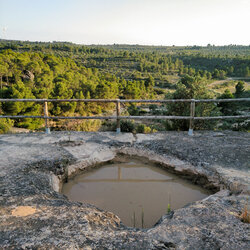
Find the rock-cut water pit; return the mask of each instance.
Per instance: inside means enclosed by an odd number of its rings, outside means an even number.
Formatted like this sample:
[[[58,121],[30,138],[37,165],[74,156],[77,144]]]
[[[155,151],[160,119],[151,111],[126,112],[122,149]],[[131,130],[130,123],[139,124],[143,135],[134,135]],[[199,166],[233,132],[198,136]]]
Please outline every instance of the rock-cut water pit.
[[[181,178],[174,174],[168,172],[164,169],[156,164],[143,159],[132,157],[124,157],[116,161],[104,165],[100,167],[89,169],[87,172],[81,173],[74,177],[69,179],[68,182],[63,184],[61,191],[66,196],[72,201],[78,201],[92,204],[104,210],[109,211],[119,216],[123,224],[130,227],[149,228],[154,226],[161,217],[161,216],[174,210],[183,207],[189,203],[202,199],[212,193],[207,190],[186,180]]]

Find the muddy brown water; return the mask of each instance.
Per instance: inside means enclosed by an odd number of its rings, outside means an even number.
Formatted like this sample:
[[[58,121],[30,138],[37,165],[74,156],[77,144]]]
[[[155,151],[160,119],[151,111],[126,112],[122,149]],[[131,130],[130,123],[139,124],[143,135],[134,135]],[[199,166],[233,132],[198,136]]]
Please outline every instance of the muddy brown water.
[[[92,169],[85,173],[77,175],[62,186],[61,192],[67,196],[71,201],[79,201],[92,204],[100,208],[114,213],[119,216],[124,224],[131,227],[142,227],[147,228],[151,227],[160,219],[162,215],[166,214],[169,204],[172,210],[182,207],[189,203],[202,199],[212,193],[179,177],[166,171],[166,170],[158,167],[154,164],[144,163],[133,159],[124,163],[108,164],[98,168]]]

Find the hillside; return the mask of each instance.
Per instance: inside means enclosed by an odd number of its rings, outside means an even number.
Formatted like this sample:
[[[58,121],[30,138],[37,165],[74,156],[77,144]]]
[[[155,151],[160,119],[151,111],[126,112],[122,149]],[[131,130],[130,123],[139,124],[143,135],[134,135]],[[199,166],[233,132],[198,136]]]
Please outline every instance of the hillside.
[[[68,99],[80,98],[127,99],[198,98],[220,98],[249,97],[250,60],[250,46],[222,46],[218,47],[209,45],[205,47],[151,46],[129,45],[80,45],[63,42],[55,42],[49,43],[0,40],[0,98],[45,98]],[[61,103],[63,104],[50,104],[49,109],[50,115],[93,115],[113,112],[114,105],[76,104]],[[42,113],[42,107],[31,103],[6,104],[2,103],[0,107],[0,114],[21,115],[38,115]],[[38,129],[42,127],[42,120],[15,120],[15,126],[33,129]],[[188,111],[178,108],[166,107],[165,114],[182,114]],[[223,111],[223,107],[214,108],[210,107],[206,108],[206,114],[214,112],[218,115]],[[164,125],[159,128],[184,129],[185,125],[176,124]],[[142,110],[137,106],[130,106],[127,112],[131,114]],[[12,125],[13,121],[1,120],[2,127]],[[63,122],[56,122],[57,127],[69,127]],[[100,123],[89,125],[100,129]],[[76,129],[85,130],[86,126],[82,125]],[[240,81],[241,88],[237,92],[236,87]],[[202,129],[209,126],[198,126]]]

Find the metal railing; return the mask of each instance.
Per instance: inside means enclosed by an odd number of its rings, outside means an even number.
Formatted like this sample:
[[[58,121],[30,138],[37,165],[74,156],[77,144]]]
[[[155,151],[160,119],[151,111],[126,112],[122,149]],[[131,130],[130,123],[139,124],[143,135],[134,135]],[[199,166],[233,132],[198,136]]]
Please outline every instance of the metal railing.
[[[167,120],[174,119],[189,120],[189,129],[188,134],[193,136],[193,125],[195,120],[233,119],[244,118],[250,118],[250,115],[224,116],[202,117],[195,117],[195,103],[212,103],[231,102],[235,102],[250,101],[250,98],[238,98],[236,99],[202,99],[198,100],[194,99],[177,99],[155,100],[137,100],[129,99],[131,100],[119,99],[0,99],[0,102],[29,102],[44,103],[44,115],[39,116],[19,115],[12,116],[10,115],[4,115],[0,116],[0,118],[9,118],[13,119],[18,118],[40,118],[45,120],[45,125],[46,133],[50,133],[50,130],[48,122],[49,119],[105,119],[116,119],[116,130],[119,134],[120,130],[120,119],[141,119],[139,120],[147,119],[163,119]],[[116,103],[116,116],[75,116],[71,117],[59,116],[49,116],[48,111],[48,102],[88,102],[111,103]],[[190,116],[156,116],[158,115],[150,116],[120,116],[120,104],[122,103],[190,103]]]

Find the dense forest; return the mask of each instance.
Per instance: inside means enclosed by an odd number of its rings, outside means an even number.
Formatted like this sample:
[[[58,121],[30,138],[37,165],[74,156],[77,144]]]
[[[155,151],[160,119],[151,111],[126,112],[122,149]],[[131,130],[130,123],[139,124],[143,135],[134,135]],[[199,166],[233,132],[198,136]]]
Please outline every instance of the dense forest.
[[[250,46],[219,46],[208,45],[204,47],[194,46],[190,47],[164,46],[116,45],[80,45],[64,42],[31,42],[0,40],[0,98],[39,98],[72,99],[76,98],[87,99],[129,99],[198,98],[230,98],[249,97],[250,59]],[[92,103],[49,103],[49,113],[56,116],[110,114],[115,111],[112,104],[99,105]],[[131,115],[138,115],[146,113],[164,115],[189,115],[189,107],[183,104],[158,106],[153,104],[147,107],[140,105],[130,104],[123,111]],[[240,105],[230,105],[225,103],[220,105],[208,104],[196,105],[196,115],[207,116],[237,114],[237,112],[249,112],[247,102]],[[41,104],[27,103],[0,103],[0,115],[6,114],[13,115],[39,115],[43,112]],[[125,130],[152,131],[168,129],[187,129],[187,121],[159,121],[149,126],[144,124],[137,125],[130,121],[121,123]],[[36,119],[0,119],[0,131],[6,131],[12,126],[33,129],[42,129],[44,120]],[[52,124],[56,129],[62,129],[93,130],[100,129],[101,125],[100,121],[92,121],[74,123],[57,121]],[[196,129],[215,128],[216,124],[212,122],[195,122]],[[222,123],[222,128],[230,128],[236,121]],[[248,129],[249,123],[239,121],[244,124],[240,127],[238,122],[237,128]],[[113,127],[109,123],[105,122],[106,127]]]

